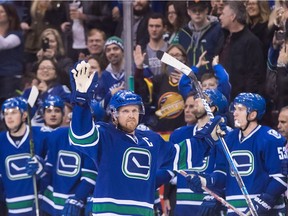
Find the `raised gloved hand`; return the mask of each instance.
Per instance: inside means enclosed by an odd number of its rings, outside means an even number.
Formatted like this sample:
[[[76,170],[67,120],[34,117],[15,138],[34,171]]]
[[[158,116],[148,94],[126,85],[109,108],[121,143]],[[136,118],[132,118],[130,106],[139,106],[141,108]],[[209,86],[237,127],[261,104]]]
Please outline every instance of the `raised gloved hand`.
[[[225,132],[223,131],[226,127],[226,125],[221,116],[216,116],[212,119],[210,119],[210,121],[206,123],[202,129],[196,132],[195,137],[200,139],[204,138],[208,144],[212,147],[215,146],[215,142],[219,140],[218,135],[222,135],[221,136],[225,135]]]
[[[286,176],[288,175],[288,159],[283,159],[281,162],[281,173]]]
[[[191,172],[193,173],[186,176],[187,183],[189,188],[196,193],[203,193],[204,189],[203,191],[202,186],[206,187],[207,185],[210,186],[211,186],[213,181],[211,175],[201,174],[197,172]]]
[[[98,77],[96,73],[90,70],[90,64],[84,61],[83,61],[76,63],[70,74],[70,82],[72,91],[71,98],[71,102],[74,103],[76,102],[80,103],[84,103],[92,99],[94,93],[97,86]]]
[[[224,215],[226,214],[222,213],[226,211],[226,208],[218,201],[212,196],[210,195],[206,195],[208,196],[205,196],[202,203],[199,208],[197,215],[202,216],[217,216]]]
[[[82,200],[80,200],[75,197],[69,197],[66,201],[61,215],[64,216],[79,216],[83,215],[84,208],[84,204]]]
[[[27,163],[25,168],[28,175],[37,175],[37,177],[41,177],[44,172],[44,161],[41,157],[37,156],[34,156],[27,159]]]
[[[252,201],[252,204],[253,202],[255,208],[258,215],[259,216],[269,216],[270,214],[270,212],[269,212],[274,206],[276,202],[276,200],[270,195],[266,193],[264,193],[259,196],[255,197]],[[247,208],[244,213],[248,213],[250,210],[251,209]]]

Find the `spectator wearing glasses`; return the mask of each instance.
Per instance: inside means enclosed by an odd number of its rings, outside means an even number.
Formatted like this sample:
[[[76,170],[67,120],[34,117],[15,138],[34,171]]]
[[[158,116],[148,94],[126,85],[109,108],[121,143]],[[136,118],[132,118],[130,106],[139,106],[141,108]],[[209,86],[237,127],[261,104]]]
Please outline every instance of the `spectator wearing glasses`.
[[[70,102],[70,91],[67,86],[59,84],[58,78],[59,69],[57,63],[54,59],[47,58],[43,58],[39,63],[37,67],[36,75],[36,79],[32,81],[33,83],[38,89],[40,93],[35,105],[32,110],[30,116],[32,120],[32,124],[35,125],[43,126],[44,123],[43,118],[43,112],[41,108],[44,101],[49,95],[56,95],[60,97],[65,102]],[[29,88],[24,91],[23,96],[24,98],[28,98],[29,94],[30,94],[31,88]]]

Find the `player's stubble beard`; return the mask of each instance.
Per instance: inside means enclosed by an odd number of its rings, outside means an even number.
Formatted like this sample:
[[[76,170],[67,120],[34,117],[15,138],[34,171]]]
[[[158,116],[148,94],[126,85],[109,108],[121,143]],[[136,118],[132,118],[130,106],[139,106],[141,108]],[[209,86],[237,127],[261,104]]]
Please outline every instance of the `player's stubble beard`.
[[[121,129],[128,133],[130,133],[134,132],[134,131],[136,128],[138,124],[138,121],[134,118],[132,119],[128,119],[126,122],[125,126],[120,126],[123,128]]]

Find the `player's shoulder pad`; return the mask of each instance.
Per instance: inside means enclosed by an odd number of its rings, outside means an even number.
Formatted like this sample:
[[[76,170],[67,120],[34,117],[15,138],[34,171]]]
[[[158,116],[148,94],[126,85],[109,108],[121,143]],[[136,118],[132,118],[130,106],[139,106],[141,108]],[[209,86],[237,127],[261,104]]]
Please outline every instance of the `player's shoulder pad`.
[[[282,137],[280,133],[279,134],[276,130],[272,129],[269,129],[267,132],[268,134],[276,138],[277,139],[281,139],[281,137]]]

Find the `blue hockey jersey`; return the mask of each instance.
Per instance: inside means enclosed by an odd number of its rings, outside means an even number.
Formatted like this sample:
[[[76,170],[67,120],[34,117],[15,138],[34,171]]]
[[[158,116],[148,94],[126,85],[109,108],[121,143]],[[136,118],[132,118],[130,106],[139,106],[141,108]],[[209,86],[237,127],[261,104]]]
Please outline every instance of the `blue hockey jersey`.
[[[231,153],[233,159],[243,180],[251,199],[262,193],[267,193],[271,195],[275,198],[280,198],[280,195],[286,190],[287,186],[285,177],[281,173],[281,160],[286,157],[285,148],[285,139],[276,131],[266,126],[258,125],[247,137],[243,138],[239,129],[236,129],[226,135],[225,140]],[[247,205],[233,173],[231,173],[227,160],[222,159],[221,163],[217,163],[215,172],[217,172],[223,176],[215,180],[217,181],[221,180],[226,180],[226,200],[241,211],[245,211]],[[273,208],[280,209],[284,207],[284,203],[280,203]],[[228,209],[228,215],[235,215],[237,214]]]
[[[153,216],[154,195],[156,190],[156,172],[158,169],[169,170],[173,170],[173,164],[176,152],[174,146],[170,143],[164,141],[159,135],[152,131],[143,131],[136,129],[134,137],[116,128],[114,125],[100,122],[95,126],[93,122],[88,107],[84,108],[75,105],[73,112],[72,122],[69,134],[70,142],[77,148],[92,158],[96,165],[98,170],[97,183],[94,191],[93,202],[93,215],[102,214],[124,215]]]
[[[34,197],[33,183],[32,176],[27,175],[25,167],[27,163],[27,159],[31,157],[30,151],[29,132],[29,128],[30,127],[26,126],[26,131],[22,139],[19,143],[15,143],[11,137],[10,138],[9,132],[1,132],[0,135],[0,169],[1,179],[3,183],[4,193],[8,210],[8,214],[11,216],[34,216],[33,208],[35,196]],[[40,127],[33,127],[32,131],[34,142],[35,150],[35,154],[42,157],[45,157],[46,151],[46,146],[42,144],[45,138],[45,134],[42,132]]]
[[[51,132],[49,136],[47,137],[48,149],[46,164],[48,174],[44,182],[48,181],[48,185],[43,194],[40,209],[54,216],[60,216],[64,206],[65,202],[68,197],[74,196],[83,201],[85,201],[89,193],[92,194],[95,184],[96,176],[97,174],[95,165],[88,157],[69,144],[68,135],[69,128],[63,127]]]

